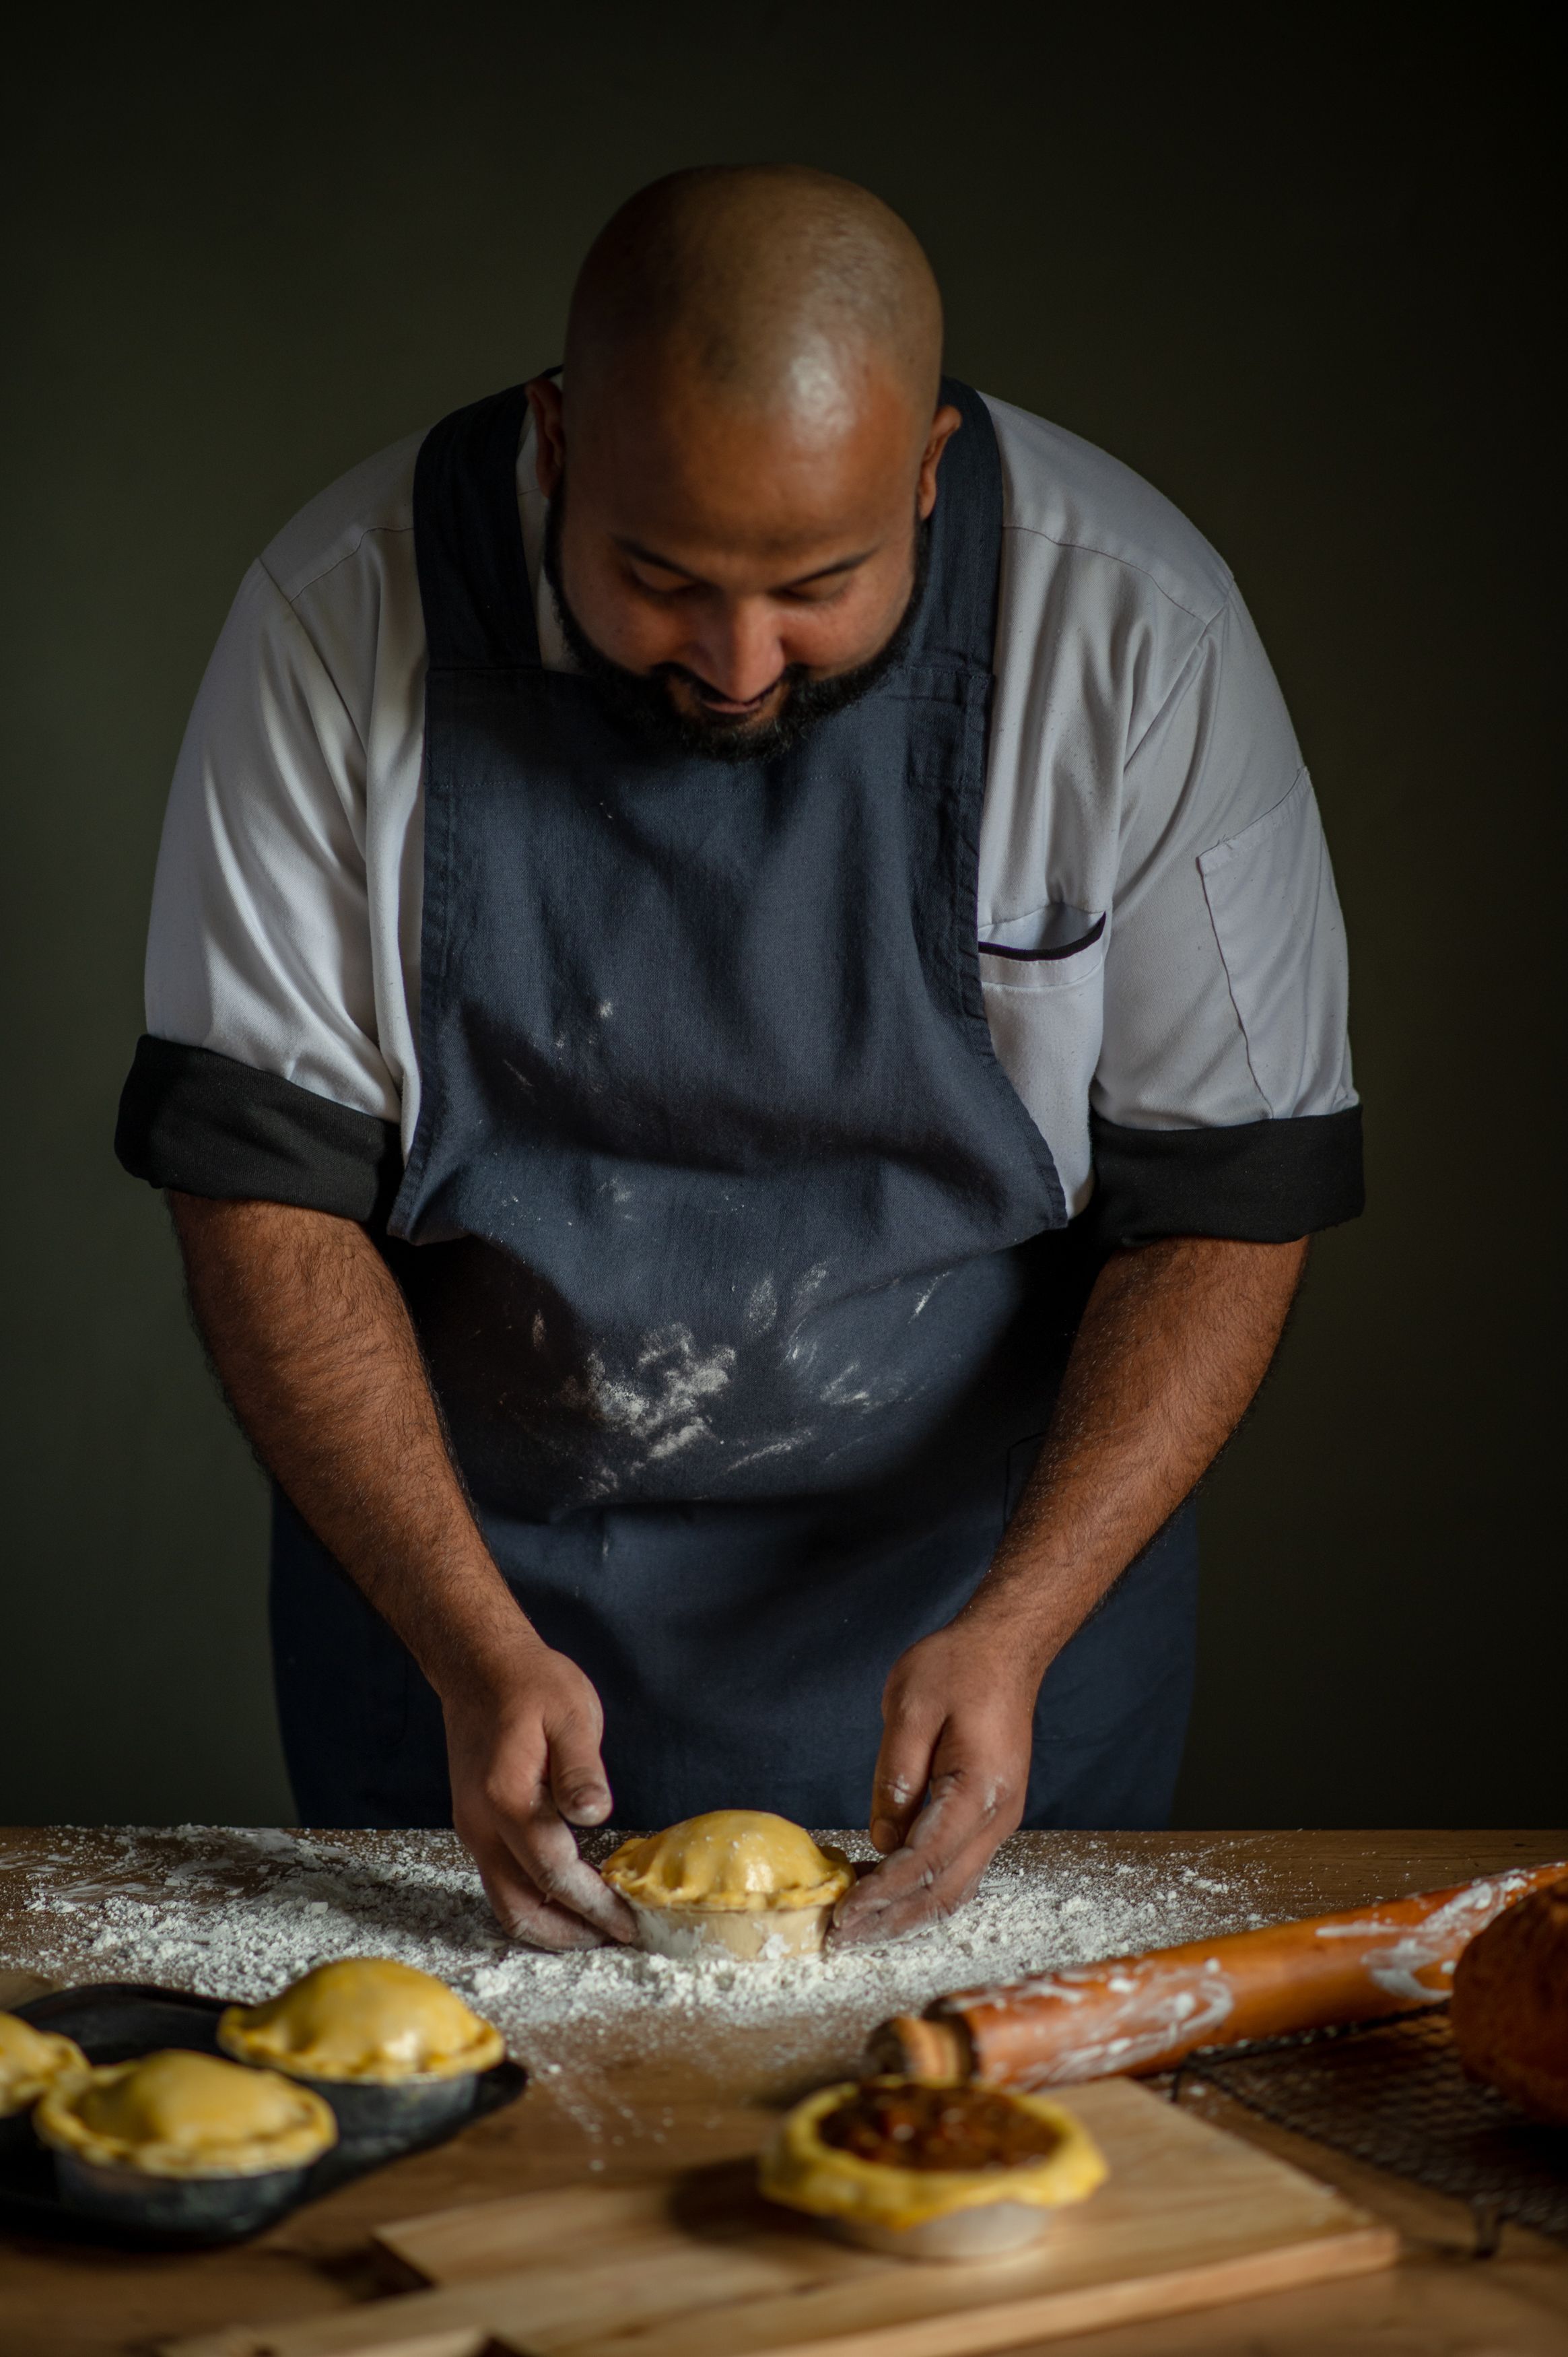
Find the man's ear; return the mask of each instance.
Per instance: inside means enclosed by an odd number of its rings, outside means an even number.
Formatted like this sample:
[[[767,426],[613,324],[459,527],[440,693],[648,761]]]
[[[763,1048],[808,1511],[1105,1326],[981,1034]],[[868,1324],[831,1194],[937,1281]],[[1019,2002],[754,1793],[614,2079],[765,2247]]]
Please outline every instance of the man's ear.
[[[536,445],[536,478],[542,493],[548,499],[553,497],[564,467],[564,404],[560,387],[553,378],[541,376],[528,382],[526,390],[535,432]]]
[[[918,496],[918,512],[922,522],[930,517],[936,502],[938,468],[941,456],[953,433],[962,427],[961,413],[953,405],[944,405],[936,412],[920,465]]]

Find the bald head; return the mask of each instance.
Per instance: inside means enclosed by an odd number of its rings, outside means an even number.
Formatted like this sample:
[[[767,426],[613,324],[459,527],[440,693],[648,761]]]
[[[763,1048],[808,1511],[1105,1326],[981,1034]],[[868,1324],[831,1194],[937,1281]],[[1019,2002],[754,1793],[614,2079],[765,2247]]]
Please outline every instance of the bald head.
[[[940,370],[942,323],[940,294],[925,254],[909,228],[880,199],[854,183],[801,166],[704,167],[671,175],[631,197],[596,238],[579,275],[571,308],[565,357],[568,407],[585,424],[602,403],[633,388],[645,399],[670,390],[686,404],[789,419],[798,433],[832,435],[875,386],[900,397],[924,429],[935,410]]]
[[[703,168],[670,176],[628,200],[597,239],[580,274],[570,315],[564,383],[532,382],[538,481],[552,507],[544,558],[569,647],[606,694],[672,720],[686,739],[724,751],[782,742],[784,733],[870,689],[915,608],[923,521],[933,512],[940,453],[961,420],[955,406],[939,407],[942,312],[930,268],[910,230],[865,189],[797,166]]]

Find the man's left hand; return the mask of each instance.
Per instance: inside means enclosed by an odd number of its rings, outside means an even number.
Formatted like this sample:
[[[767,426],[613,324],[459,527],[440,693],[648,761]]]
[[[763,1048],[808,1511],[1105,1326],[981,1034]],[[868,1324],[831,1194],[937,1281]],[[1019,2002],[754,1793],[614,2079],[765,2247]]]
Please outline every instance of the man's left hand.
[[[895,1663],[884,1692],[884,1735],[874,1785],[871,1838],[886,1861],[843,1899],[836,1916],[835,1942],[849,1944],[897,1938],[951,1914],[972,1896],[997,1846],[1018,1826],[1024,1809],[1032,1752],[1034,1706],[1039,1682],[1039,1669],[994,1628],[967,1625],[961,1620],[915,1644]]]
[[[1099,1600],[1192,1490],[1245,1411],[1271,1360],[1306,1257],[1305,1239],[1273,1244],[1178,1235],[1112,1254],[1099,1273],[1075,1340],[1047,1438],[987,1575],[955,1621],[909,1648],[895,1664],[884,1693],[884,1732],[874,1787],[871,1835],[886,1860],[839,1903],[836,1938],[852,1943],[897,1936],[949,1915],[972,1894],[998,1844],[1021,1823],[1031,1760],[1034,1707],[1046,1670]]]

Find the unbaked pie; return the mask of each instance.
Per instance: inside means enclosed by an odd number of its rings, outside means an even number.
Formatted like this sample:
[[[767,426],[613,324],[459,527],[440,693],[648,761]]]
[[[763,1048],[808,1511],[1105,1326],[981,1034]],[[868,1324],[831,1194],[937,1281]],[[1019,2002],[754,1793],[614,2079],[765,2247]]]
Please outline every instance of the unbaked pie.
[[[38,2136],[53,2149],[61,2195],[74,2209],[138,2225],[242,2232],[278,2213],[297,2195],[309,2167],[338,2139],[333,2113],[318,2095],[275,2072],[249,2070],[205,2053],[168,2050],[65,2077],[40,2101],[35,2116]]]
[[[269,2000],[250,2007],[231,2007],[221,2015],[218,2035],[224,2050],[237,2059],[310,2082],[400,2083],[414,2079],[450,2079],[484,2071],[501,2060],[505,2046],[498,2030],[474,2014],[441,1980],[396,1960],[354,1957],[322,1964]]]
[[[15,2014],[0,2012],[0,2123],[22,2115],[62,2077],[84,2073],[89,2066],[81,2050],[69,2037],[39,2030]]]
[[[100,2067],[54,2091],[40,2106],[38,2127],[48,2143],[100,2166],[165,2177],[253,2175],[313,2160],[337,2140],[333,2115],[318,2096],[274,2072],[242,2069],[215,2057],[185,2050],[166,2050],[126,2062]]]
[[[605,1878],[633,1909],[642,1946],[671,1955],[693,1955],[716,1947],[750,1958],[769,1958],[814,1952],[822,1947],[835,1905],[854,1881],[854,1867],[841,1850],[818,1845],[808,1832],[779,1816],[765,1812],[722,1810],[699,1815],[654,1835],[628,1841],[614,1852],[602,1869]]]
[[[275,2069],[317,2089],[333,2107],[346,2147],[361,2162],[385,2158],[454,2129],[474,2110],[480,2075],[504,2059],[503,2039],[439,1979],[393,1959],[353,1957],[323,1964],[262,2005],[229,2007],[219,2020],[219,2043],[238,2060]]]

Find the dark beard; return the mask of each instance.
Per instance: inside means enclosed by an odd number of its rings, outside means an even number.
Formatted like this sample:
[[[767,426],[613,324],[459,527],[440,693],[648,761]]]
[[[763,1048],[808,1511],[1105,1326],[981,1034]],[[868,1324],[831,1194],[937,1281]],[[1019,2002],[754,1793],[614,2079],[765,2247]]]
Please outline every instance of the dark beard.
[[[564,587],[561,551],[565,485],[563,479],[549,506],[542,562],[566,646],[604,705],[618,718],[630,724],[660,750],[734,763],[771,760],[791,749],[815,724],[862,699],[900,662],[909,645],[927,581],[930,554],[930,522],[916,521],[915,581],[899,621],[887,641],[869,661],[843,673],[812,678],[805,665],[786,666],[784,698],[776,715],[762,725],[722,716],[700,716],[681,711],[671,698],[667,683],[675,677],[705,685],[684,666],[669,662],[639,673],[616,662],[592,643],[571,607]]]

